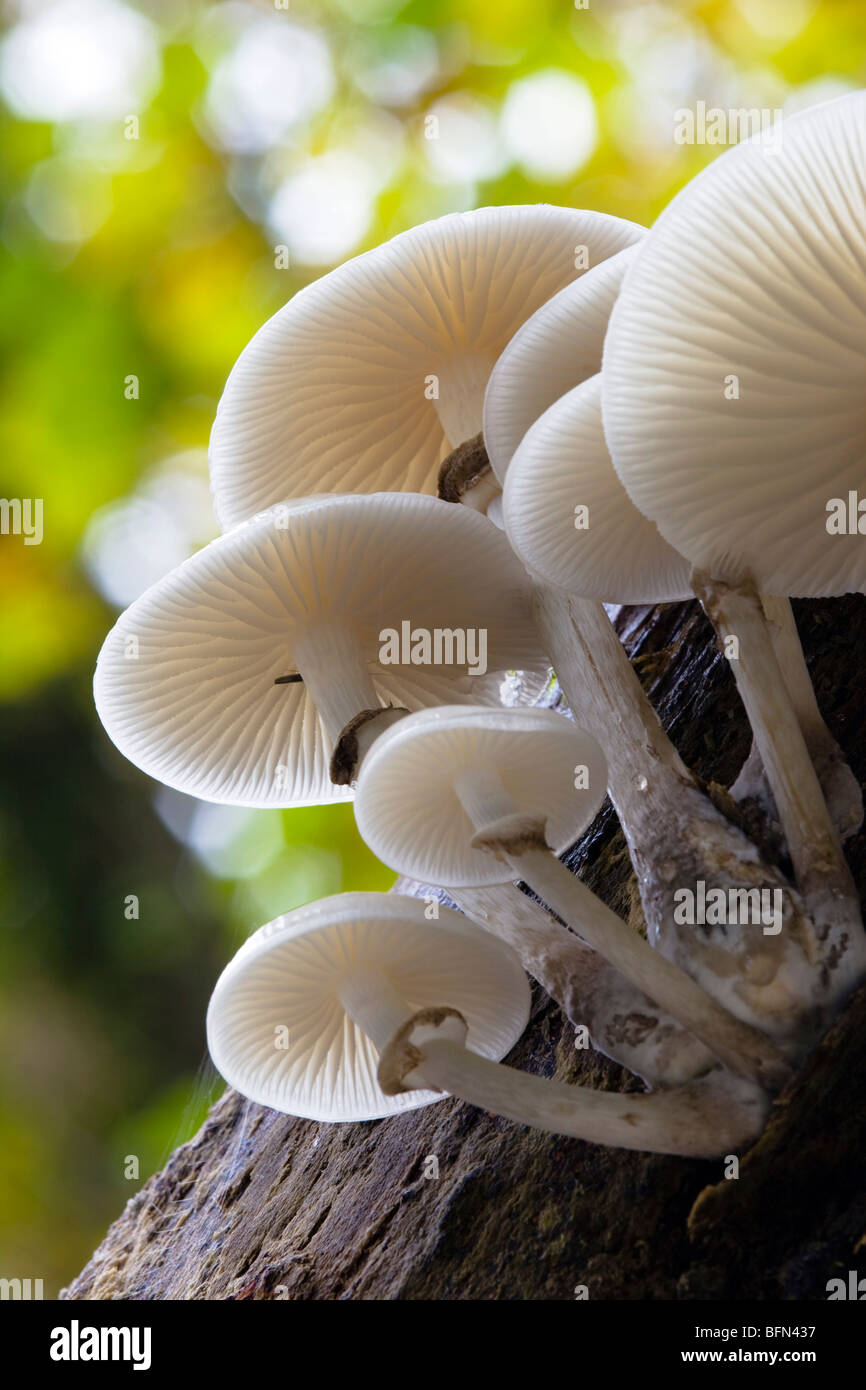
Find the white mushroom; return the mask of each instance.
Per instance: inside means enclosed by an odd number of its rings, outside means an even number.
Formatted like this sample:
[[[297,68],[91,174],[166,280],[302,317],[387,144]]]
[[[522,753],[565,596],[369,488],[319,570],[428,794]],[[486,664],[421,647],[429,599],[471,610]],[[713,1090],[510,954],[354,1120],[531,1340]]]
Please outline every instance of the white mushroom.
[[[508,1052],[526,1028],[531,996],[526,976],[512,950],[450,909],[440,908],[438,920],[427,920],[423,902],[402,895],[354,892],[326,898],[279,917],[251,935],[224,970],[213,992],[207,1015],[208,1047],[215,1066],[230,1084],[256,1102],[293,1115],[328,1121],[371,1120],[442,1099],[434,1088],[385,1097],[375,1080],[380,1051],[415,1011],[448,1000],[469,1022],[467,1045],[483,1057],[497,1060]]]
[[[496,704],[507,671],[545,665],[531,625],[525,576],[500,532],[473,513],[424,496],[403,493],[309,499],[279,505],[205,547],[134,603],[107,637],[98,662],[94,686],[98,712],[113,741],[132,762],[166,784],[208,800],[253,806],[288,806],[340,798],[368,741],[403,708],[416,708],[456,697]]]
[[[857,895],[772,643],[758,594],[815,597],[866,588],[866,548],[858,531],[834,534],[832,499],[846,499],[862,486],[866,415],[861,388],[866,357],[866,177],[862,160],[866,131],[866,93],[851,94],[786,120],[778,159],[753,140],[727,151],[679,194],[646,238],[627,277],[612,316],[602,369],[605,427],[616,468],[636,504],[695,567],[695,588],[722,639],[734,638],[732,666],[768,776],[800,890],[819,927],[831,998],[842,999],[866,974],[866,948]]]
[[[225,528],[288,496],[326,492],[435,491],[440,465],[450,452],[480,433],[484,392],[491,368],[520,324],[546,300],[580,274],[640,238],[643,228],[600,213],[542,205],[531,207],[498,207],[448,215],[410,230],[344,264],[298,293],[260,329],[235,364],[221,399],[210,442],[211,475],[218,517]],[[474,504],[482,511],[493,492],[485,488]]]
[[[769,156],[758,140],[727,150],[678,194],[643,241],[613,311],[604,357],[603,409],[614,462],[634,500],[681,552],[729,585],[753,575],[770,595],[817,596],[866,590],[866,549],[859,534],[828,531],[828,502],[862,489],[866,406],[861,389],[866,357],[866,174],[862,154],[866,133],[866,93],[861,90],[785,119],[780,156]]]
[[[208,1044],[214,1062],[227,1081],[252,1100],[290,1114],[331,1122],[378,1118],[428,1104],[450,1094],[523,1123],[600,1143],[709,1157],[746,1145],[760,1130],[768,1111],[765,1095],[753,1085],[717,1072],[680,1090],[649,1096],[604,1094],[526,1075],[497,1063],[522,1033],[529,1015],[529,990],[518,960],[508,948],[446,908],[431,922],[418,900],[394,895],[353,893],[327,899],[270,922],[245,943],[218,981],[208,1011]]]
[[[551,853],[566,828],[570,802],[572,823],[586,823],[604,796],[604,760],[594,739],[554,712],[542,710],[485,711],[468,707],[444,707],[409,716],[380,736],[366,758],[358,781],[355,809],[360,834],[379,857],[391,867],[422,882],[480,884],[522,878],[537,895],[636,987],[650,996],[737,1073],[771,1086],[787,1076],[788,1065],[774,1044],[756,1030],[734,1018],[689,977],[623,922]]]

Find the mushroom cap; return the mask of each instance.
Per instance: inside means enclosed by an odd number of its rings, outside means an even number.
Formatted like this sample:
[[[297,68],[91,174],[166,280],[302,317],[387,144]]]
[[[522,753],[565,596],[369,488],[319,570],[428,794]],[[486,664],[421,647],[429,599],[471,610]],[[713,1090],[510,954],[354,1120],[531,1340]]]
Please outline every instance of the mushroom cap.
[[[546,820],[546,840],[558,853],[568,847],[589,824],[605,797],[607,772],[604,756],[596,741],[561,713],[540,709],[485,710],[466,706],[447,706],[408,716],[379,737],[365,759],[357,785],[355,812],[359,832],[376,855],[393,869],[424,883],[447,886],[486,886],[513,880],[513,871],[489,852],[471,847],[476,829],[454,789],[458,776],[474,768],[495,770],[521,812]],[[575,768],[588,768],[588,788],[575,789]]]
[[[762,592],[790,596],[819,596],[866,589],[866,548],[862,536],[827,534],[827,503],[863,489],[866,469],[866,93],[858,91],[785,119],[777,152],[755,139],[728,150],[679,193],[644,240],[612,313],[602,371],[604,425],[615,466],[636,504],[696,566],[729,583],[752,578]]]
[[[277,506],[215,540],[147,591],[121,617],[107,637],[98,660],[93,690],[99,715],[114,743],[131,762],[163,783],[206,800],[255,807],[313,804],[346,799],[352,791],[332,785],[328,768],[332,745],[305,684],[275,685],[275,679],[297,669],[292,655],[296,640],[319,624],[345,622],[358,636],[372,681],[383,702],[414,709],[456,698],[498,704],[503,677],[509,669],[547,671],[530,616],[529,581],[502,533],[476,512],[425,496],[402,493],[305,499]],[[379,664],[380,632],[405,620],[415,628],[486,629],[487,675],[468,675],[466,666]]]
[[[600,371],[604,341],[610,314],[625,275],[639,249],[639,242],[609,257],[558,292],[519,328],[493,367],[485,395],[483,418],[484,438],[491,466],[503,485],[512,458],[529,427],[564,394]]]
[[[377,1084],[378,1049],[346,1012],[339,996],[340,985],[353,970],[380,970],[414,1010],[446,1005],[458,1010],[468,1023],[467,1048],[495,1062],[507,1054],[524,1030],[529,1018],[530,990],[526,976],[513,949],[456,912],[440,906],[438,920],[426,920],[424,901],[396,894],[354,892],[329,897],[281,916],[255,932],[243,945],[218,979],[207,1013],[207,1044],[215,1066],[231,1086],[253,1101],[296,1116],[330,1122],[375,1119],[424,1106],[445,1098],[441,1092],[426,1090],[385,1096]],[[288,1029],[288,1047],[275,1047],[279,1027]]]
[[[549,297],[581,273],[575,265],[577,247],[586,247],[593,265],[635,241],[643,231],[638,225],[599,213],[542,205],[490,208],[451,214],[418,226],[349,261],[299,292],[260,329],[235,363],[219,405],[210,441],[211,476],[216,512],[224,529],[285,497],[324,492],[435,491],[440,463],[462,439],[447,440],[434,401],[424,395],[429,377],[440,378],[440,395],[467,393],[462,405],[474,423],[463,439],[480,432],[484,388],[490,368],[520,324]]]
[[[657,527],[634,506],[615,471],[605,442],[601,411],[601,382],[598,374],[563,396],[530,428],[513,457],[506,477],[503,500],[506,531],[511,545],[530,572],[547,583],[582,597],[623,604],[664,602],[691,597],[690,564],[660,536]],[[588,526],[577,528],[575,510],[579,505],[588,508]]]

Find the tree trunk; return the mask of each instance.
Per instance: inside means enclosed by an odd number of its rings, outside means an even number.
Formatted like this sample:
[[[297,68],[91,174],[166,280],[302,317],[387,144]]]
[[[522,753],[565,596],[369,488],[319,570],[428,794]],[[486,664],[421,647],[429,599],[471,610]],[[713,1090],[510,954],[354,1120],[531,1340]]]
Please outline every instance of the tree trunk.
[[[725,1165],[617,1151],[542,1134],[451,1100],[393,1119],[337,1127],[289,1118],[225,1093],[194,1140],[179,1149],[130,1202],[88,1264],[62,1296],[71,1299],[439,1299],[572,1300],[582,1285],[591,1299],[825,1299],[827,1281],[857,1267],[866,1237],[866,988],[862,989],[778,1102],[765,1133],[741,1162],[737,1180],[724,1178]],[[724,787],[734,780],[751,741],[729,673],[696,603],[623,611],[619,627],[646,687],[688,764]],[[862,784],[866,754],[866,598],[854,597],[795,605],[820,705]],[[543,1075],[603,1088],[642,1089],[627,1073],[591,1052],[576,1050],[574,1028],[536,987],[531,1025],[507,1062]],[[640,921],[638,896],[616,817],[607,805],[567,860],[621,915]],[[846,846],[862,897],[866,870],[866,835],[862,832]]]

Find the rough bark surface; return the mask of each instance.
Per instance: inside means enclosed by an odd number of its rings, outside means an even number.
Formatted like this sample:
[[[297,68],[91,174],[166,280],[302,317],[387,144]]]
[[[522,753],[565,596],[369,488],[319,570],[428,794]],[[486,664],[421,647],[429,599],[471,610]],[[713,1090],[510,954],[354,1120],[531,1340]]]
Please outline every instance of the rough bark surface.
[[[396,1119],[338,1127],[291,1119],[244,1101],[229,1090],[215,1106],[204,1126],[130,1202],[88,1264],[62,1296],[72,1299],[439,1299],[571,1300],[581,1284],[593,1299],[825,1299],[827,1281],[863,1264],[866,1231],[866,988],[856,997],[778,1103],[763,1137],[741,1161],[739,1180],[724,1180],[724,1165],[609,1150],[528,1130],[451,1100]],[[624,611],[618,625],[639,673],[685,759],[707,780],[729,786],[748,750],[749,735],[728,670],[695,603]],[[820,704],[862,784],[866,770],[866,598],[795,605]],[[539,1074],[599,1087],[640,1090],[640,1085],[614,1065],[574,1046],[574,1029],[537,988],[531,1024],[508,1062]],[[567,859],[618,912],[638,922],[641,908],[614,812],[607,806]],[[866,882],[866,835],[862,831],[846,848],[862,895]],[[438,1159],[439,1177],[425,1177],[425,1158]]]

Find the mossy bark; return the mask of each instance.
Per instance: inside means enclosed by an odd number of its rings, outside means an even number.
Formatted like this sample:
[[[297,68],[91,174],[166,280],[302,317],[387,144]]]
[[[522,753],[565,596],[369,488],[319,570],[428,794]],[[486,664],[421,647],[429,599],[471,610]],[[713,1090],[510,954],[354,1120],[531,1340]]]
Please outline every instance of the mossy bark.
[[[594,1299],[824,1299],[827,1281],[863,1264],[866,1229],[866,988],[857,995],[777,1104],[764,1135],[741,1161],[737,1180],[724,1177],[725,1165],[616,1151],[538,1133],[450,1100],[396,1119],[334,1128],[279,1115],[225,1093],[194,1140],[181,1148],[129,1203],[84,1270],[63,1293],[69,1299],[573,1299],[579,1285]],[[727,667],[696,604],[624,611],[618,624],[637,669],[686,761],[719,790],[732,782],[748,750],[749,735]],[[862,783],[866,767],[866,598],[794,605],[821,708]],[[574,1028],[537,988],[531,1024],[508,1062],[539,1074],[601,1087],[639,1090],[641,1085],[603,1058],[576,1048]],[[607,806],[567,859],[618,912],[639,922],[639,899],[615,816]],[[846,848],[862,896],[866,881],[866,835],[862,831]]]

